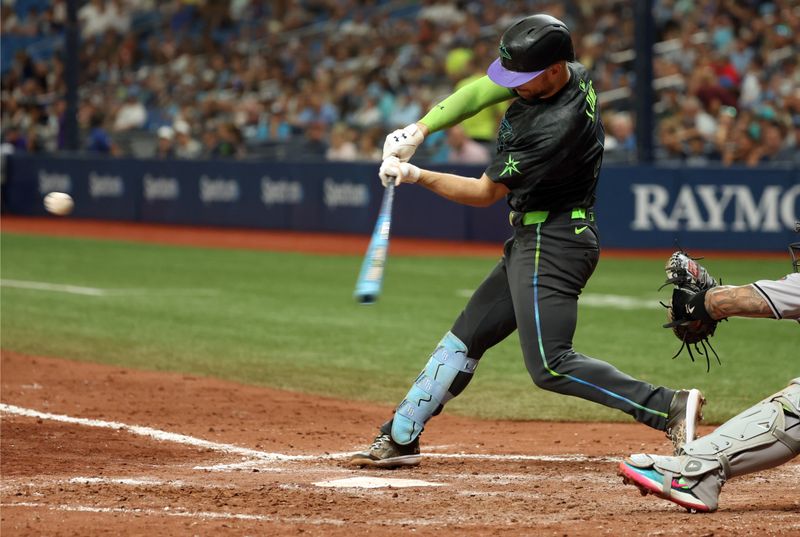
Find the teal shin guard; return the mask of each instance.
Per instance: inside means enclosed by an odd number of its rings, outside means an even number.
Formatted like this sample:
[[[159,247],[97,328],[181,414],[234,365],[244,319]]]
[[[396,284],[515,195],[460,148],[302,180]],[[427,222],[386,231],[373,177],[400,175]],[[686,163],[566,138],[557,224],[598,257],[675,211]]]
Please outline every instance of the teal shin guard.
[[[396,411],[392,423],[391,436],[397,444],[405,445],[414,441],[421,432],[427,422],[441,406],[454,397],[450,390],[454,380],[459,373],[473,375],[479,361],[467,357],[467,346],[449,331],[440,341],[425,367]]]

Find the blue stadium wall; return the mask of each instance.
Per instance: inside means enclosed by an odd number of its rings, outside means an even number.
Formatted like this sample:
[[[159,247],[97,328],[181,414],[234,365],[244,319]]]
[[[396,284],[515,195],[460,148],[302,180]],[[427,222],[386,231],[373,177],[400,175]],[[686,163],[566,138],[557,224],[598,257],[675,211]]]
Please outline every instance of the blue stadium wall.
[[[375,164],[349,163],[287,163],[155,160],[21,156],[8,157],[2,207],[7,214],[44,215],[42,196],[51,191],[69,192],[75,199],[75,217],[174,224],[370,234],[377,214],[382,193]],[[601,174],[596,211],[603,246],[618,248],[673,248],[676,243],[687,249],[710,249],[778,251],[797,238],[793,224],[800,219],[800,169],[696,169],[634,166],[626,167],[605,166]],[[396,195],[392,234],[399,236],[476,241],[503,241],[510,233],[505,203],[482,209],[466,207],[441,199],[422,188],[403,186]],[[483,168],[450,166],[442,169],[471,176],[480,176]]]

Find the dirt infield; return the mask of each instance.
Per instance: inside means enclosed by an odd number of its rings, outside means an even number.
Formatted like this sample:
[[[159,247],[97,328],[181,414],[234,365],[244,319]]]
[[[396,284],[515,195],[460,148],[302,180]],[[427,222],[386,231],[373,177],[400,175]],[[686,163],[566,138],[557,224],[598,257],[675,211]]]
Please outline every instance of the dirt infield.
[[[644,498],[614,475],[615,462],[621,454],[644,450],[665,453],[668,446],[660,433],[636,424],[600,424],[480,421],[445,415],[436,418],[424,435],[424,450],[431,455],[417,468],[384,472],[352,469],[343,464],[345,453],[361,448],[391,409],[170,373],[147,372],[4,352],[2,356],[2,414],[0,456],[2,517],[0,532],[4,535],[208,535],[221,533],[233,535],[481,535],[800,535],[799,464],[795,462],[773,470],[741,478],[725,487],[720,511],[711,515],[690,515],[678,507],[656,499]],[[314,483],[368,476],[418,480],[439,485],[404,488],[321,487]]]
[[[331,536],[462,535],[800,535],[800,460],[726,485],[719,513],[694,516],[667,502],[641,496],[614,474],[617,460],[626,453],[646,451],[669,453],[663,434],[636,424],[476,421],[445,414],[435,419],[423,436],[424,462],[419,468],[383,472],[353,469],[343,464],[347,453],[363,448],[392,409],[171,373],[148,372],[2,352],[0,432],[0,533],[4,535],[318,535]],[[220,247],[337,253],[363,253],[369,238],[192,228],[56,219],[2,218],[3,231]],[[399,240],[392,243],[392,253],[411,255],[498,255],[500,246]],[[365,488],[351,481],[332,488],[328,482],[369,477],[417,481],[414,486]]]

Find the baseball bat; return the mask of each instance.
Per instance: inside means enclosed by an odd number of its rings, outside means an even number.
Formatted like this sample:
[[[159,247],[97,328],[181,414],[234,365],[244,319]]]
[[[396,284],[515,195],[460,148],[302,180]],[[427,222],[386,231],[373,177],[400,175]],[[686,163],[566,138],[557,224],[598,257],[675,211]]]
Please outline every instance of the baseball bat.
[[[354,292],[354,296],[358,303],[366,305],[373,304],[379,297],[381,290],[384,270],[388,252],[392,209],[394,193],[394,183],[390,182],[385,189],[380,211],[363,261]]]

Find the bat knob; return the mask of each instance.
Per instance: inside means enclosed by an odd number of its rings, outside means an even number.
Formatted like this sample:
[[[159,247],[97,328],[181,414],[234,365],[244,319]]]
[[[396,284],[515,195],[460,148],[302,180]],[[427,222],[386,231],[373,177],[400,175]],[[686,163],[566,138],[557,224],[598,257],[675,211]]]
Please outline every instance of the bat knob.
[[[375,303],[377,298],[376,295],[372,294],[368,294],[364,295],[358,295],[357,299],[359,303],[365,305],[369,305]]]

